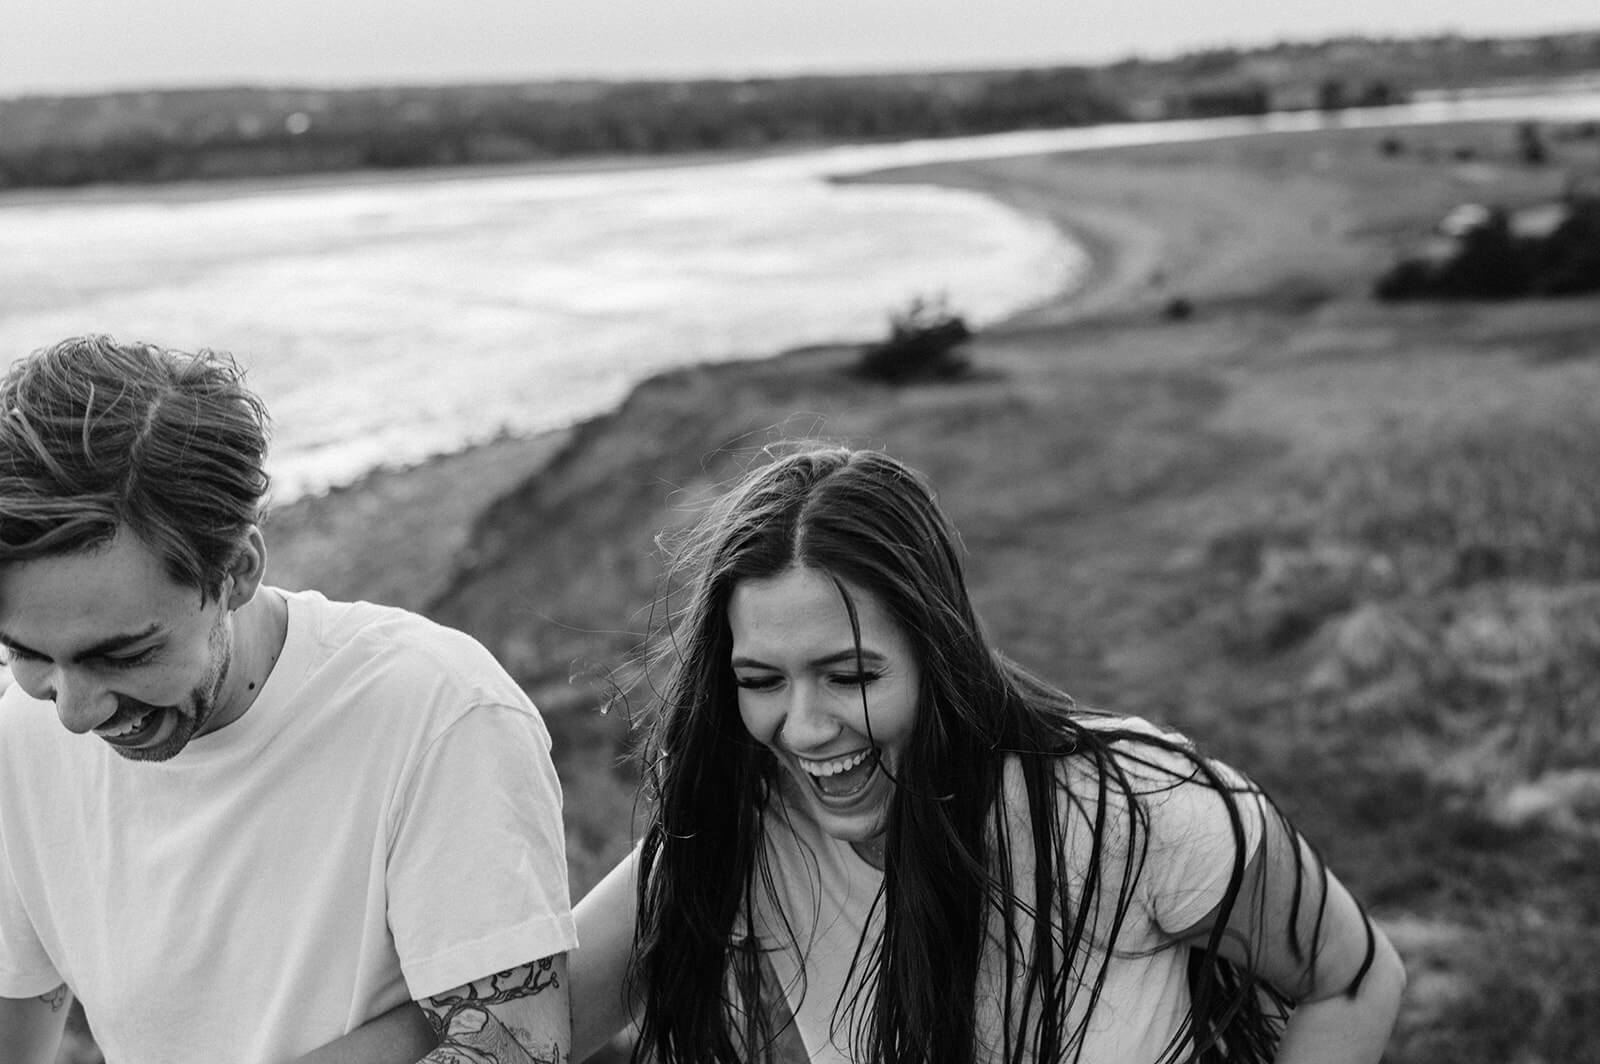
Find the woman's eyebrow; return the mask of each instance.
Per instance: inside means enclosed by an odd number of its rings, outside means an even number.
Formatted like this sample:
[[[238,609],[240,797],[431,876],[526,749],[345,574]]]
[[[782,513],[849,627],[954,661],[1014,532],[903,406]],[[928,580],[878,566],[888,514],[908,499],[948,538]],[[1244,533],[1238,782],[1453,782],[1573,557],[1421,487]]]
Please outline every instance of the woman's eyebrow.
[[[840,664],[854,664],[858,659],[858,651],[854,648],[850,648],[815,659],[810,663],[814,666],[828,666]],[[866,647],[861,647],[859,651],[859,659],[864,662],[880,663],[886,660],[885,656]]]
[[[807,664],[812,667],[828,667],[843,664],[854,664],[857,659],[857,651],[853,648],[848,648],[810,660]],[[730,658],[730,668],[775,669],[772,665],[752,657],[741,655]],[[860,651],[860,660],[865,663],[881,664],[888,660],[886,656],[864,646]]]

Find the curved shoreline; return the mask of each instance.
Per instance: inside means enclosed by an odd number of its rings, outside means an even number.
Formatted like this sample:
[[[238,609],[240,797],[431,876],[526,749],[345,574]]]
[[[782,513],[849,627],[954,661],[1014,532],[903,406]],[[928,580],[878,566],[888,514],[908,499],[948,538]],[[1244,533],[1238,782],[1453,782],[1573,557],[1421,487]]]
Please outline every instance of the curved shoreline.
[[[274,577],[289,586],[316,587],[331,595],[375,598],[411,609],[426,609],[453,579],[456,555],[465,548],[478,519],[505,495],[537,479],[570,442],[588,426],[613,419],[635,395],[664,379],[709,372],[735,378],[757,363],[778,374],[784,364],[811,357],[818,346],[785,349],[755,359],[684,365],[640,380],[618,407],[564,428],[525,437],[509,437],[438,455],[410,466],[373,469],[350,484],[274,507],[269,519],[269,543],[275,544]],[[1077,283],[980,329],[979,336],[1000,336],[1012,331],[1063,326],[1081,320],[1140,312],[1142,300],[1159,294],[1149,279],[1170,256],[1170,237],[1115,202],[1112,193],[1123,181],[1120,169],[1105,181],[1086,186],[1083,198],[1064,202],[1054,182],[1041,179],[1037,167],[1058,167],[1045,156],[971,162],[931,163],[833,179],[860,184],[930,184],[973,192],[1058,228],[1066,240],[1084,249],[1088,266]],[[347,563],[342,544],[361,541],[363,562]],[[1104,152],[1073,153],[1073,160],[1091,160]],[[831,347],[856,350],[865,340]],[[1110,149],[1113,157],[1136,149]]]

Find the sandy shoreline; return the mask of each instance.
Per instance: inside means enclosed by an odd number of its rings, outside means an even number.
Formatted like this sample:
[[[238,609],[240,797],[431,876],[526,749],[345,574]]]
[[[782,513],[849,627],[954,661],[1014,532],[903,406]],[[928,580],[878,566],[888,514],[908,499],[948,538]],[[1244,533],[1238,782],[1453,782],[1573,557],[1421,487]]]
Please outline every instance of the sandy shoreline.
[[[99,184],[68,188],[29,188],[0,190],[0,212],[9,207],[94,203],[187,203],[229,199],[284,192],[494,179],[523,176],[590,174],[685,168],[736,162],[778,153],[774,152],[683,152],[656,156],[634,155],[594,156],[498,164],[334,171],[261,177],[124,184]]]

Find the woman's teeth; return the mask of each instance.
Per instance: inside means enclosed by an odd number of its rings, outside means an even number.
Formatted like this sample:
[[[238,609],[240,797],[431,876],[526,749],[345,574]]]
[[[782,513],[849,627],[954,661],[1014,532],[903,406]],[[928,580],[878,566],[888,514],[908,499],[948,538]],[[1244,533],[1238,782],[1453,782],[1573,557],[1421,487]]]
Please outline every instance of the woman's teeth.
[[[802,760],[801,764],[807,773],[815,777],[824,777],[836,775],[849,770],[862,763],[873,752],[869,749],[859,751],[853,754],[824,761]]]
[[[879,753],[874,747],[837,758],[825,760],[801,760],[801,764],[816,789],[829,798],[842,799],[852,798],[863,791],[876,774]]]

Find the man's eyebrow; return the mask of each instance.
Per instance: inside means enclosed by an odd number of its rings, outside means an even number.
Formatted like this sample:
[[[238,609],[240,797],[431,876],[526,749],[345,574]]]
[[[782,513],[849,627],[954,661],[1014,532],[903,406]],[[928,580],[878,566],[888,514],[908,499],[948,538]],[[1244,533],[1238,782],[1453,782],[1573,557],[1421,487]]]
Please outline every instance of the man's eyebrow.
[[[77,663],[94,658],[101,658],[147,640],[163,631],[159,622],[153,622],[142,631],[111,636],[79,651],[72,658],[72,662]],[[8,649],[32,657],[43,658],[47,656],[14,639],[8,634],[0,632],[0,644]]]

